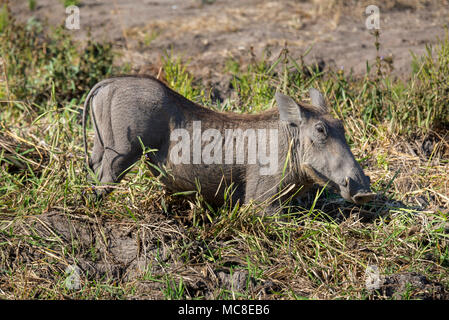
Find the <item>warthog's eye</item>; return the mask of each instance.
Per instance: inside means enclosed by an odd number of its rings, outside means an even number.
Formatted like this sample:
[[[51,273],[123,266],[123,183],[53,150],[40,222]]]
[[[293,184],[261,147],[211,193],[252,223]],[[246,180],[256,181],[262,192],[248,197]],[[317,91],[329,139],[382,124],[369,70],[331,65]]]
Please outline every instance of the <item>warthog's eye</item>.
[[[327,129],[326,125],[322,122],[321,121],[315,124],[316,136],[321,140],[322,140],[326,139],[327,135]]]

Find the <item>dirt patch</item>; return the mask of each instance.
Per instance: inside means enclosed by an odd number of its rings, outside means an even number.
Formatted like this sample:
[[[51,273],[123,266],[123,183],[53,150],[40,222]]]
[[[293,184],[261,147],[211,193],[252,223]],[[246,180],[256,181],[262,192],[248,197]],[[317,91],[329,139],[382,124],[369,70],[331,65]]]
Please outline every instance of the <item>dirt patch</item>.
[[[449,298],[449,294],[441,284],[429,280],[424,276],[420,274],[412,272],[404,273],[395,274],[383,277],[379,286],[377,289],[377,293],[386,297],[392,298],[396,300],[400,300],[412,296],[416,299],[433,300],[445,300]]]
[[[368,2],[360,2],[356,5],[337,2],[311,1],[273,1],[251,0],[208,1],[192,0],[185,1],[165,0],[139,1],[135,0],[111,1],[82,0],[80,7],[81,18],[80,29],[72,31],[76,38],[85,39],[90,32],[95,39],[109,40],[124,51],[123,60],[131,63],[133,69],[146,71],[155,66],[156,71],[159,66],[161,56],[170,51],[190,62],[189,70],[198,78],[208,79],[221,78],[226,61],[231,57],[245,63],[250,61],[252,51],[260,58],[264,52],[274,60],[286,42],[292,57],[299,58],[309,47],[313,47],[305,59],[306,63],[320,63],[328,68],[341,69],[359,75],[365,74],[367,61],[374,65],[375,55],[374,38],[364,24],[368,16],[365,12]],[[393,65],[393,74],[400,76],[408,75],[411,69],[411,51],[419,55],[424,53],[426,45],[436,43],[438,37],[443,37],[449,11],[448,1],[386,1],[379,5],[380,13],[380,54]],[[27,0],[12,2],[13,14],[22,21],[34,16],[54,24],[62,24],[67,16],[60,0],[40,0],[34,12],[29,10]]]
[[[124,285],[132,283],[137,291],[136,296],[126,297],[132,299],[164,298],[163,292],[176,288],[180,281],[190,297],[216,298],[218,293],[224,290],[232,296],[241,292],[251,292],[259,296],[264,296],[278,288],[272,281],[258,282],[245,270],[240,269],[238,260],[230,260],[222,265],[198,263],[195,267],[195,261],[203,261],[202,257],[209,248],[202,242],[191,240],[185,227],[175,220],[163,214],[151,214],[143,221],[135,222],[67,214],[54,211],[48,213],[32,216],[12,224],[14,234],[21,234],[20,238],[12,239],[8,237],[8,248],[3,248],[1,269],[17,270],[18,266],[39,266],[32,269],[35,279],[55,283],[73,290],[79,290],[93,280],[103,281],[107,278],[109,282]]]
[[[77,253],[75,259],[81,270],[92,277],[99,278],[106,276],[117,280],[119,279],[128,281],[135,278],[145,272],[146,267],[150,261],[157,260],[164,263],[170,256],[170,248],[185,235],[182,232],[173,220],[167,220],[164,216],[151,215],[148,220],[138,225],[130,223],[121,223],[113,220],[66,215],[58,212],[53,212],[30,218],[24,225],[35,225],[34,229],[42,238],[57,237],[61,244],[72,246]]]
[[[165,299],[170,294],[170,298],[199,297],[210,299],[235,298],[242,294],[249,295],[258,299],[268,299],[277,298],[276,293],[290,287],[295,288],[297,296],[308,297],[314,285],[306,278],[284,278],[283,275],[288,273],[289,266],[285,265],[266,270],[264,279],[255,277],[250,268],[251,262],[242,260],[238,255],[221,257],[220,263],[214,262],[211,253],[225,251],[227,246],[224,241],[208,242],[198,241],[183,223],[167,215],[154,213],[137,222],[133,220],[69,214],[54,211],[9,222],[9,228],[1,228],[17,236],[8,236],[7,232],[0,233],[0,239],[3,244],[0,251],[1,258],[0,269],[0,287],[8,292],[26,290],[26,286],[33,286],[38,296],[43,296],[39,290],[48,286],[53,290],[70,292],[72,298],[77,291],[85,291],[94,282],[115,284],[121,288],[134,287],[124,298],[131,299]],[[366,286],[370,298],[417,299],[449,299],[449,294],[442,284],[430,280],[418,273],[399,273],[386,276],[378,276],[374,287],[368,282]],[[6,270],[14,270],[14,283],[8,282]],[[181,283],[183,290],[178,296],[172,296]]]

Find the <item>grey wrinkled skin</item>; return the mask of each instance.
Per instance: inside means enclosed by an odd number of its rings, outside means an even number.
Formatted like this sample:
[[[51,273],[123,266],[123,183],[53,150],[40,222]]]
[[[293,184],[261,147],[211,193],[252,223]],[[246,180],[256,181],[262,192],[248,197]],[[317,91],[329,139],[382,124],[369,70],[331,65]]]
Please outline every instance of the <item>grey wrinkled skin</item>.
[[[225,202],[229,204],[269,201],[280,193],[280,185],[284,191],[280,200],[287,199],[299,189],[302,193],[315,183],[332,187],[346,200],[359,204],[369,201],[375,196],[370,191],[370,182],[351,152],[345,140],[342,122],[332,118],[327,109],[324,97],[315,89],[310,90],[312,104],[298,103],[286,95],[275,93],[277,107],[258,114],[242,114],[217,112],[200,106],[183,97],[153,77],[123,76],[101,81],[92,88],[85,102],[83,117],[84,143],[87,164],[105,187],[94,190],[100,197],[111,191],[110,184],[119,182],[127,171],[143,154],[138,136],[145,146],[158,150],[147,155],[150,162],[168,174],[160,179],[169,191],[176,192],[197,190],[198,184],[205,200],[212,205],[223,205],[225,191],[230,185],[234,192]],[[272,175],[260,175],[260,164],[235,164],[199,164],[175,164],[169,159],[170,151],[177,142],[170,140],[170,133],[177,128],[185,128],[192,134],[192,121],[201,121],[202,131],[211,128],[218,129],[225,136],[225,129],[278,129],[278,171]],[[87,110],[89,105],[95,134],[92,155],[89,160],[87,149],[86,130]],[[271,201],[274,211],[280,201]],[[150,166],[153,174],[157,176],[159,172]]]

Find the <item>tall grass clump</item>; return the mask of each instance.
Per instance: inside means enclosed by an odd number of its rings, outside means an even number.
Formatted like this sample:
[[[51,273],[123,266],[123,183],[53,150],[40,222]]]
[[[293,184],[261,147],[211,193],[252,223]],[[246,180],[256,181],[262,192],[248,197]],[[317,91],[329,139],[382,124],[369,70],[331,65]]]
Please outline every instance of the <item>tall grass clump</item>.
[[[187,70],[187,66],[183,64],[180,57],[175,58],[172,53],[167,53],[162,60],[162,65],[165,75],[165,79],[169,86],[188,99],[199,102],[204,96],[204,92],[197,86],[194,85],[193,81],[193,77]]]
[[[349,96],[349,103],[343,103],[344,109],[351,114],[361,118],[368,124],[375,126],[385,126],[391,134],[396,134],[408,136],[424,135],[431,131],[437,131],[444,132],[449,126],[449,37],[446,29],[445,37],[439,40],[436,46],[427,45],[425,54],[419,57],[412,52],[412,73],[404,80],[393,77],[383,65],[389,63],[379,56],[376,62],[377,74],[371,76],[369,65],[366,76],[362,81],[345,76],[332,79],[332,83],[339,85],[344,81],[348,81],[347,85]],[[344,97],[336,92],[337,104],[341,98],[345,100],[348,96]]]
[[[10,14],[6,5],[0,11],[0,22],[0,36],[0,186],[0,211],[8,209],[17,214],[36,208],[37,213],[52,205],[55,198],[63,195],[68,195],[73,188],[80,193],[84,183],[73,175],[78,169],[77,159],[80,145],[81,130],[78,106],[83,102],[83,98],[94,84],[116,72],[120,73],[121,68],[112,66],[115,54],[110,43],[100,43],[89,40],[82,43],[72,39],[70,33],[61,27],[52,28],[31,18],[27,23],[18,22]],[[25,198],[16,198],[18,190],[24,193]]]
[[[425,55],[417,56],[413,54],[412,73],[404,80],[394,77],[390,74],[392,62],[379,55],[372,67],[367,61],[367,71],[365,77],[356,77],[342,69],[323,71],[316,65],[305,65],[304,59],[308,51],[298,59],[291,57],[286,49],[279,57],[270,63],[264,57],[260,60],[253,59],[247,66],[241,66],[238,60],[230,59],[227,63],[227,71],[233,75],[231,83],[238,95],[237,106],[243,111],[271,107],[275,90],[282,90],[301,101],[310,86],[320,89],[330,101],[330,105],[337,116],[343,119],[358,119],[362,121],[357,125],[364,136],[368,131],[375,132],[377,127],[385,127],[390,133],[410,136],[418,134],[422,135],[434,130],[443,131],[449,127],[449,42],[447,31],[444,38],[440,40],[434,48],[428,44]],[[379,45],[379,36],[376,36],[376,51]]]
[[[273,80],[275,76],[274,68],[277,63],[272,66],[267,60],[263,58],[257,60],[253,57],[252,61],[244,68],[242,68],[237,60],[232,59],[228,59],[226,66],[227,71],[232,75],[231,85],[238,95],[238,99],[234,104],[233,111],[246,112],[256,112],[267,108],[271,102],[275,89],[273,86]]]
[[[96,82],[111,75],[114,71],[113,63],[114,55],[111,43],[101,43],[89,41],[83,46],[72,38],[70,34],[62,27],[51,28],[31,18],[27,23],[20,23],[8,16],[6,25],[0,22],[0,51],[5,67],[5,75],[8,81],[12,99],[29,102],[34,105],[45,106],[51,100],[52,90],[57,97],[53,97],[58,105],[74,100],[78,102]]]
[[[449,41],[448,32],[446,28],[445,37],[434,47],[427,45],[425,54],[419,57],[413,54],[413,77],[409,89],[407,102],[414,101],[408,105],[404,106],[405,112],[404,116],[398,120],[403,123],[405,118],[409,117],[410,122],[415,122],[418,126],[427,129],[449,129]]]
[[[0,32],[2,32],[8,27],[9,21],[10,20],[9,17],[8,8],[6,4],[1,5],[0,3]]]

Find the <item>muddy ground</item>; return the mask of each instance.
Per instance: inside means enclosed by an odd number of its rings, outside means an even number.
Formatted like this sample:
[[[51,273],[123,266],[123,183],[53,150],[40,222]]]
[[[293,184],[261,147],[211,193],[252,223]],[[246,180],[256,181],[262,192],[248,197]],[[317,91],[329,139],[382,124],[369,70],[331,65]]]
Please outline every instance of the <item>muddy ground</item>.
[[[350,70],[358,76],[366,72],[366,62],[374,64],[376,53],[372,32],[365,27],[368,16],[365,12],[367,5],[376,4],[380,11],[380,55],[392,62],[393,74],[405,77],[410,71],[411,51],[419,55],[424,54],[426,45],[435,43],[438,37],[444,37],[444,27],[449,21],[449,2],[445,0],[431,1],[314,1],[212,0],[120,0],[109,1],[81,0],[80,4],[80,29],[72,31],[76,38],[84,39],[90,34],[96,39],[112,40],[114,45],[125,52],[123,59],[131,64],[134,71],[153,72],[160,66],[160,56],[170,51],[189,62],[189,69],[196,78],[215,81],[223,76],[223,67],[230,56],[247,63],[251,57],[251,47],[257,58],[261,58],[263,53],[271,54],[271,59],[275,60],[286,43],[292,57],[299,58],[308,48],[312,47],[304,61],[311,63],[319,63],[327,68]],[[35,11],[30,11],[27,0],[14,0],[12,6],[14,15],[20,19],[25,20],[33,16],[42,20],[47,20],[52,24],[60,24],[65,22],[67,16],[60,0],[38,0]]]
[[[51,298],[68,299],[76,298],[76,292],[95,290],[95,286],[89,287],[86,283],[110,283],[111,289],[117,286],[127,292],[125,299],[167,299],[167,275],[173,276],[174,284],[182,280],[184,293],[190,297],[201,297],[207,299],[235,298],[242,294],[249,295],[254,299],[274,299],[277,293],[290,287],[294,287],[297,295],[307,297],[314,293],[313,284],[307,278],[286,280],[275,276],[269,280],[256,279],[243,267],[248,263],[237,255],[223,256],[219,264],[212,262],[204,264],[204,256],[225,246],[226,241],[220,240],[207,243],[203,241],[192,241],[195,237],[182,221],[170,215],[153,212],[137,222],[130,220],[118,220],[112,217],[79,215],[75,212],[65,214],[55,210],[38,215],[34,215],[10,224],[9,231],[22,236],[14,238],[0,233],[0,240],[8,244],[9,250],[1,250],[2,268],[14,270],[15,283],[5,281],[6,277],[0,278],[0,291],[9,292],[20,291],[27,292],[29,298],[34,296],[29,291],[35,291],[41,299],[43,289],[48,286],[65,288]],[[366,272],[366,295],[371,299],[404,299],[408,293],[414,299],[449,299],[449,293],[443,285],[415,272],[400,272],[389,275],[380,275],[369,267]],[[223,296],[223,291],[230,292],[230,296]],[[111,296],[116,298],[119,294],[111,292]],[[22,270],[17,266],[30,266]],[[103,293],[102,299],[109,297]],[[188,258],[189,264],[183,263]],[[20,296],[9,297],[16,299]]]

